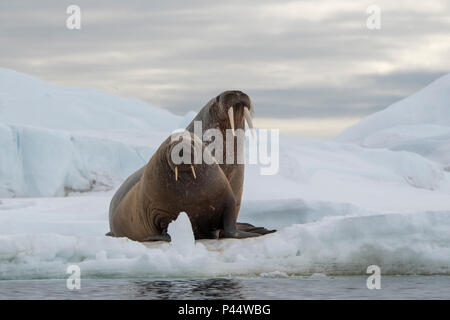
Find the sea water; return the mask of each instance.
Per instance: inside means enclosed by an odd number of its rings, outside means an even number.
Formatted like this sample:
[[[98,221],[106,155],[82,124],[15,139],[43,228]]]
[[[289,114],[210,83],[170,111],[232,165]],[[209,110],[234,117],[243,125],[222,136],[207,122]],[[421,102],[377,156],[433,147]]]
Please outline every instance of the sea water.
[[[450,299],[450,276],[382,276],[380,289],[368,289],[366,276],[356,276],[346,277],[342,276],[332,277],[324,275],[315,275],[308,277],[271,278],[224,278],[170,279],[81,279],[81,286],[79,290],[68,290],[64,279],[50,280],[18,280],[0,281],[0,299],[165,299],[302,299]]]

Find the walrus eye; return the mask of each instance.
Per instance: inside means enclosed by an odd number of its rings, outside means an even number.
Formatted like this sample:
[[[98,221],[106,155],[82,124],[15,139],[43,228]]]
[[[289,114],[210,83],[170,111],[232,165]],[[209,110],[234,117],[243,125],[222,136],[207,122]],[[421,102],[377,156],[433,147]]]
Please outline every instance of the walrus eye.
[[[233,107],[230,107],[228,110],[228,114],[231,128],[233,136],[235,136],[234,127],[234,114]]]
[[[245,120],[246,120],[248,125],[251,130],[252,137],[255,137],[254,129],[252,121],[250,112],[248,108],[249,107],[244,107],[244,114]]]

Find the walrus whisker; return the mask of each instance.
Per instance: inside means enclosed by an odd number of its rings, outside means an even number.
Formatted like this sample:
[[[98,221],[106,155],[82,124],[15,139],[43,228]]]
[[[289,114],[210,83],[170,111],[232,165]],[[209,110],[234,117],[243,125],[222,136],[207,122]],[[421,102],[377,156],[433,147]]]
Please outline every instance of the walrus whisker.
[[[193,165],[191,165],[192,172],[195,179],[196,179],[196,173]]]
[[[175,179],[177,182],[178,178],[178,168],[179,167],[175,166]]]
[[[231,128],[233,136],[235,136],[234,125],[234,114],[233,107],[230,107],[228,110],[228,114]]]
[[[248,125],[251,130],[252,137],[255,137],[254,129],[250,112],[248,108],[246,107],[244,107],[244,114],[245,120],[246,120]]]

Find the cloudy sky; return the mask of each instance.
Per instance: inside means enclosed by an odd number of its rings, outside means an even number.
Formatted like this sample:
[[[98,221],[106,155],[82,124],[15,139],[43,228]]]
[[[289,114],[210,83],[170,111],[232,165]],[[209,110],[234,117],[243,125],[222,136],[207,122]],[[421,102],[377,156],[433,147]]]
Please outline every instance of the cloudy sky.
[[[78,1],[18,1],[0,2],[0,66],[31,74],[56,84],[97,88],[123,96],[138,98],[178,114],[200,109],[210,98],[225,90],[238,89],[249,94],[255,105],[257,127],[279,127],[285,133],[314,137],[332,137],[352,123],[416,91],[450,70],[450,0],[411,1],[319,0],[296,1],[230,0],[216,1],[212,0]],[[67,7],[73,3],[81,8],[81,30],[66,29]],[[381,30],[368,30],[366,8],[373,3],[381,9]]]

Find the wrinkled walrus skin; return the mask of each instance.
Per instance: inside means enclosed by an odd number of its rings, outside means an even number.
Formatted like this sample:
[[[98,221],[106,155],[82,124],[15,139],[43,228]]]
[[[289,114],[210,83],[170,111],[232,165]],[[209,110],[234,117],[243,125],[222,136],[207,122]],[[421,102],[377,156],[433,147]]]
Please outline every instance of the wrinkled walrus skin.
[[[111,233],[118,237],[125,237],[138,241],[170,240],[167,230],[168,224],[177,218],[178,214],[183,211],[189,216],[196,239],[211,238],[217,238],[220,232],[225,238],[244,238],[257,236],[261,234],[242,231],[236,229],[236,207],[234,195],[225,176],[219,166],[213,162],[198,164],[183,164],[175,165],[170,159],[171,148],[177,142],[171,142],[170,136],[158,149],[144,168],[142,174],[138,172],[130,177],[125,183],[134,183],[130,190],[122,197],[115,211],[110,218]]]
[[[236,129],[245,129],[245,121],[244,108],[249,109],[250,113],[253,114],[253,106],[249,98],[245,93],[238,91],[226,91],[212,99],[203,107],[195,118],[187,128],[188,131],[194,133],[194,121],[202,121],[202,133],[211,128],[215,128],[220,130],[225,138],[226,136],[226,130],[231,129],[231,125],[228,112],[231,106],[234,112],[234,123],[233,127]],[[220,164],[223,173],[229,184],[235,199],[236,208],[235,213],[237,218],[240,208],[243,188],[244,170],[244,165],[235,163],[233,164]],[[116,192],[111,201],[109,212],[110,224],[117,209],[126,195],[140,180],[146,167],[142,167],[128,178],[120,187]],[[247,223],[236,223],[238,230],[257,233],[262,235],[275,231],[273,230],[268,230],[262,227],[256,227]],[[225,161],[226,147],[224,144],[223,151],[223,158]],[[238,146],[235,142],[235,157],[238,153]],[[117,236],[112,230],[106,235]],[[205,190],[209,186],[205,184]]]

